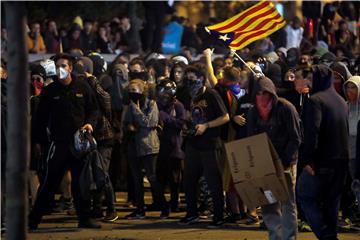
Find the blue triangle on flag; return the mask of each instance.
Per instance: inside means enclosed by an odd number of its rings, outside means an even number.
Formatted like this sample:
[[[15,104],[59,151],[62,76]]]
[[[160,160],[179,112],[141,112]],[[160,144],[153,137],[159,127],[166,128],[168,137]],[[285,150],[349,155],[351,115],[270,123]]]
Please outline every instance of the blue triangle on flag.
[[[220,42],[225,45],[228,46],[233,40],[235,36],[235,33],[233,32],[223,33],[217,32],[219,31],[210,30],[207,28],[204,29],[212,36],[212,38],[218,42]]]

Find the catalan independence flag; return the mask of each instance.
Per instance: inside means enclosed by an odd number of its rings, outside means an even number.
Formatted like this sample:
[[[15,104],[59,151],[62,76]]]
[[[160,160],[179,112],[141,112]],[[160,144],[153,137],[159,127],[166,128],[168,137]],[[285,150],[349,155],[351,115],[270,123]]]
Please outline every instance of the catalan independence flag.
[[[241,49],[254,41],[264,38],[268,36],[283,27],[286,23],[285,21],[276,9],[273,3],[269,1],[263,1],[223,22],[210,26],[206,26],[206,31],[218,39],[221,40],[233,50],[237,50]]]

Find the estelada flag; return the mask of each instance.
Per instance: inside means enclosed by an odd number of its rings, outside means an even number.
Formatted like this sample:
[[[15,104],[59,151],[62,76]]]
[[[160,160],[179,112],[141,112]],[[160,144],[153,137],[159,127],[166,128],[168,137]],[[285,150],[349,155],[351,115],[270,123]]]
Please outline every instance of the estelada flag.
[[[211,26],[207,26],[206,29],[210,34],[220,40],[224,41],[224,44],[229,46],[231,49],[238,50],[257,40],[264,38],[268,36],[286,25],[286,22],[276,9],[273,3],[269,1],[263,1],[223,22]]]

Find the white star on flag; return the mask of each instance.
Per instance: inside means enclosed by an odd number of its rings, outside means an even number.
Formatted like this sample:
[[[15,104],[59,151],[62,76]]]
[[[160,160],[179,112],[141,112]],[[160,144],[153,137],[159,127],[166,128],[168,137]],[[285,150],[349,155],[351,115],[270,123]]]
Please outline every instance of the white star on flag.
[[[224,41],[225,42],[230,39],[232,39],[228,37],[226,33],[225,35],[221,35],[220,34],[219,39]]]

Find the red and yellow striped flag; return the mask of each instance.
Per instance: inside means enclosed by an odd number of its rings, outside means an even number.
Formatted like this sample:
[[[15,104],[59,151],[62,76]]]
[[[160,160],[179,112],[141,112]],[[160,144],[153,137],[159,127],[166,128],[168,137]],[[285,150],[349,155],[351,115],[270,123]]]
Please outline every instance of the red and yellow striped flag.
[[[242,12],[223,22],[207,27],[207,29],[210,33],[214,32],[218,32],[218,34],[225,34],[226,37],[229,33],[232,37],[231,42],[228,44],[231,49],[238,50],[244,47],[252,42],[263,38],[268,36],[283,27],[286,23],[285,21],[276,9],[273,3],[269,1],[263,1],[255,5]]]

